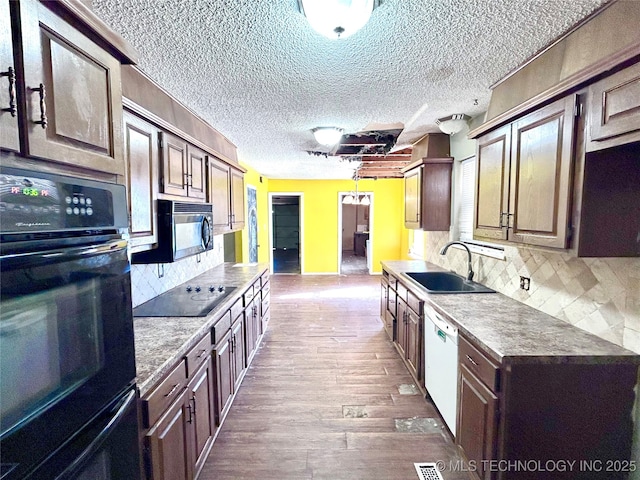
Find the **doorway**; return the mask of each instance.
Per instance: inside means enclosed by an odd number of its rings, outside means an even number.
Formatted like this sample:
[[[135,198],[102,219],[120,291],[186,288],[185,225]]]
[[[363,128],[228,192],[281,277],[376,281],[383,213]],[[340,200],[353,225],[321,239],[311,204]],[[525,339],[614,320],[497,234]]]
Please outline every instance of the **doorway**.
[[[271,226],[271,265],[273,273],[285,273],[298,274],[302,272],[301,231],[301,194],[270,194]]]
[[[339,193],[339,218],[340,246],[339,250],[340,254],[339,267],[340,274],[348,275],[353,274],[370,274],[371,244],[370,238],[371,230],[370,223],[373,195],[369,193],[359,194],[357,203],[343,203],[346,197],[354,197],[349,193]]]

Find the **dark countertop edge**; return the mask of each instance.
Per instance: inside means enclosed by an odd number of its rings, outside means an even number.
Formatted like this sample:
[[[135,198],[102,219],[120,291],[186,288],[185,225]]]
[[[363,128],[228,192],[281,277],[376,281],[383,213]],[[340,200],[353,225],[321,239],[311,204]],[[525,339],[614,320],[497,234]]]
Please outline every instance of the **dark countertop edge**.
[[[461,294],[430,294],[409,277],[401,274],[408,271],[400,265],[410,265],[411,270],[424,272],[435,271],[448,271],[437,265],[421,260],[394,260],[392,261],[381,261],[382,268],[390,272],[405,284],[416,287],[411,291],[441,314],[451,321],[463,332],[466,337],[475,342],[486,355],[504,366],[519,364],[628,364],[640,365],[640,355],[611,342],[615,347],[621,350],[617,355],[605,354],[600,355],[591,353],[583,355],[568,354],[546,355],[505,355],[491,348],[462,324],[447,310],[437,303],[437,297],[444,295],[449,297],[453,295],[457,296]],[[476,293],[467,295],[498,295],[509,301],[518,303],[520,307],[530,308],[541,316],[554,318],[545,313],[528,306],[499,292],[493,293]],[[606,341],[589,332],[583,332]],[[462,294],[461,301],[466,296]]]
[[[234,267],[238,262],[232,262],[219,265],[187,281],[192,283],[198,278],[202,276],[212,275],[217,276],[223,281],[224,273],[227,268],[255,268],[257,273],[254,273],[250,280],[246,280],[241,284],[232,284],[237,282],[225,282],[225,286],[236,287],[236,290],[215,307],[207,317],[203,317],[203,323],[182,345],[179,349],[175,351],[147,378],[142,381],[137,375],[136,378],[137,386],[140,392],[140,397],[142,397],[152,389],[164,375],[173,369],[197,343],[202,337],[208,333],[215,324],[222,316],[219,314],[230,308],[235,302],[241,298],[247,287],[254,283],[265,273],[269,271],[269,265],[265,263],[259,263],[256,265],[249,265],[245,267]],[[143,319],[158,318],[163,317],[134,317],[134,324],[137,318]],[[164,317],[167,318],[184,318],[182,317]],[[214,272],[219,269],[221,272]]]

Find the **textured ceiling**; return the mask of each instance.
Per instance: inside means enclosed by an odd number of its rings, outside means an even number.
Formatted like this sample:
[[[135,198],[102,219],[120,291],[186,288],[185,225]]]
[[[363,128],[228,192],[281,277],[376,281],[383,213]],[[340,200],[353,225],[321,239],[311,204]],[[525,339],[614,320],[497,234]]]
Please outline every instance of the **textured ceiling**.
[[[308,155],[308,150],[320,150],[310,130],[317,126],[337,126],[352,134],[370,125],[405,124],[397,146],[412,144],[428,131],[438,131],[434,120],[456,112],[475,116],[486,110],[490,96],[490,86],[607,0],[386,0],[373,13],[367,25],[351,37],[335,41],[324,38],[311,29],[304,16],[298,11],[296,0],[92,0],[94,10],[111,27],[122,34],[140,53],[140,69],[226,136],[238,147],[239,159],[270,178],[351,178],[357,164],[330,157]]]

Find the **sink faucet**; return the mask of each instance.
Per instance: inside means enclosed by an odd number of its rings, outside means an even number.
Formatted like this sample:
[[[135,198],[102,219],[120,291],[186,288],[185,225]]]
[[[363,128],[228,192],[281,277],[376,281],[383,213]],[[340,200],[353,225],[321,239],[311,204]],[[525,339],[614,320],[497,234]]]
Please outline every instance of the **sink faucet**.
[[[448,249],[451,245],[456,244],[463,246],[466,250],[468,255],[468,269],[467,280],[472,281],[474,274],[472,267],[471,254],[470,250],[467,245],[462,242],[458,241],[451,241],[446,244],[440,251],[440,255],[445,255]]]

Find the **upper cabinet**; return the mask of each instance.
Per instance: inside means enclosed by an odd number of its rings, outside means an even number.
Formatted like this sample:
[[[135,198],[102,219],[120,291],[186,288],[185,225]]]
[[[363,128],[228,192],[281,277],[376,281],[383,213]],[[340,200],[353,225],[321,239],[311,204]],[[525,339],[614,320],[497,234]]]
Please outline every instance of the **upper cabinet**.
[[[587,150],[591,151],[632,142],[640,141],[640,62],[601,80],[595,83],[589,87],[589,121]]]
[[[244,212],[244,175],[242,171],[232,167],[228,164],[210,157],[209,160],[209,202],[214,205],[214,234],[225,233],[242,229],[245,221]]]
[[[434,231],[444,231],[449,229],[451,213],[451,185],[453,158],[449,157],[449,136],[444,134],[428,134],[413,146],[412,163],[403,168],[405,182],[405,214],[404,223],[406,228]]]
[[[192,198],[202,200],[206,198],[206,153],[172,134],[160,133],[160,140],[162,155],[162,164],[161,185],[162,193]]]
[[[572,194],[572,175],[574,148],[576,98],[569,96],[540,109],[478,139],[477,156],[477,179],[474,236],[492,239],[504,239],[516,242],[558,248],[568,248],[570,228],[570,210]]]
[[[16,52],[21,56],[17,85],[18,117],[24,147],[21,153],[99,172],[120,175],[125,173],[122,143],[122,113],[120,61],[69,23],[48,8],[49,2],[9,2],[20,28],[21,42]],[[13,96],[13,89],[5,86],[3,95]],[[15,138],[7,139],[10,148],[15,149]],[[2,41],[0,53],[5,56],[6,42]],[[3,69],[7,69],[6,61],[3,57]],[[2,119],[3,127],[6,116],[3,111]],[[11,82],[11,75],[7,75],[7,81]],[[7,20],[3,13],[1,22]],[[5,145],[4,133],[1,141]]]
[[[11,25],[8,1],[0,1],[0,148],[3,148],[15,151],[19,151],[20,146],[19,141],[17,107],[16,78],[16,70],[13,57],[13,48],[11,36]]]

